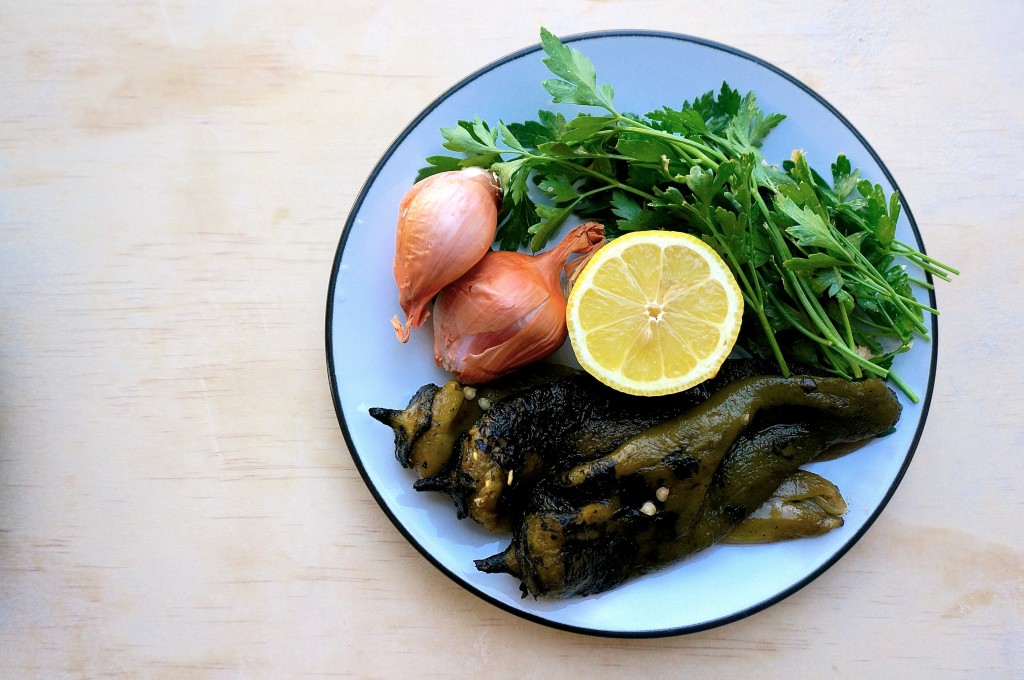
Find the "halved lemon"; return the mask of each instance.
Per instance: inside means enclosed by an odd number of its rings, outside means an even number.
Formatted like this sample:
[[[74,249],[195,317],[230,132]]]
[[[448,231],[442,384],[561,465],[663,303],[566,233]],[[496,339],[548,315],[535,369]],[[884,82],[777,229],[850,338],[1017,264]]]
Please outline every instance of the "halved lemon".
[[[572,347],[581,366],[600,381],[620,391],[636,395],[655,396],[683,391],[714,376],[736,343],[743,311],[743,297],[734,277],[721,257],[702,240],[682,232],[642,231],[620,236],[597,251],[580,273],[567,300],[567,324]]]

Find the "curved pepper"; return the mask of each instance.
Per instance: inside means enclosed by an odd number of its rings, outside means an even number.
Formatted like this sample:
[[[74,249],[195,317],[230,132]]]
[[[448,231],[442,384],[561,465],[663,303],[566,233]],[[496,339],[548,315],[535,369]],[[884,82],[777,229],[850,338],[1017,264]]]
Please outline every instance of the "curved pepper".
[[[660,397],[637,397],[613,390],[587,375],[576,372],[523,390],[497,402],[472,425],[454,452],[449,466],[439,473],[419,480],[413,486],[419,491],[442,491],[454,500],[459,518],[469,517],[490,530],[508,530],[522,511],[526,499],[540,479],[575,464],[604,455],[631,437],[652,426],[670,419],[705,401],[720,388],[735,381],[761,374],[772,366],[763,360],[745,360],[728,361],[715,378],[682,393]]]
[[[900,406],[894,394],[880,381],[872,379],[854,383],[839,378],[781,377],[761,376],[728,385],[699,407],[635,436],[608,455],[580,464],[538,486],[514,531],[512,542],[505,551],[476,563],[484,572],[507,572],[519,578],[526,593],[564,597],[600,592],[708,546],[722,537],[752,511],[762,504],[789,474],[836,442],[861,440],[889,431],[899,418]],[[745,440],[750,449],[749,462],[723,464],[738,439],[753,425],[750,437]],[[797,426],[775,427],[772,417],[796,418]],[[715,475],[722,469],[734,472],[724,482]]]

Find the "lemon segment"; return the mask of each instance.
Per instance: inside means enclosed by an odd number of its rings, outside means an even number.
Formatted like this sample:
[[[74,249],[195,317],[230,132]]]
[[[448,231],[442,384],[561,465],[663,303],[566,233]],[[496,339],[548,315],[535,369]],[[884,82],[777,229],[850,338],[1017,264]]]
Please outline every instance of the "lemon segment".
[[[645,231],[623,235],[599,249],[580,273],[568,297],[566,317],[570,341],[581,367],[605,384],[629,394],[653,396],[683,391],[715,375],[735,345],[742,319],[743,299],[739,287],[724,261],[712,248],[696,237],[681,232]]]

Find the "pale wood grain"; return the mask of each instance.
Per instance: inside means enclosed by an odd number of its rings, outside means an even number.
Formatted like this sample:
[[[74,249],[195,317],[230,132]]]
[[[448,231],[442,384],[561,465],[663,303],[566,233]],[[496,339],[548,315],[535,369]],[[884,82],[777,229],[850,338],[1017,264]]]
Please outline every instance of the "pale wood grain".
[[[225,2],[6,3],[0,7],[0,610],[0,651],[5,677],[553,677],[586,674],[593,677],[1019,677],[1024,667],[1024,456],[1020,341],[1024,104],[1020,83],[1024,11],[1004,3],[817,3],[519,2],[509,11],[479,3]],[[940,287],[940,367],[931,415],[914,463],[886,512],[861,542],[833,568],[793,597],[749,619],[697,635],[653,640],[604,640],[551,630],[497,610],[445,578],[408,545],[373,501],[344,447],[328,389],[323,342],[324,303],[332,258],[346,217],[368,171],[413,115],[470,71],[535,41],[540,24],[562,35],[607,28],[656,28],[703,36],[762,56],[815,88],[858,127],[898,178],[933,254],[962,267],[956,284]]]

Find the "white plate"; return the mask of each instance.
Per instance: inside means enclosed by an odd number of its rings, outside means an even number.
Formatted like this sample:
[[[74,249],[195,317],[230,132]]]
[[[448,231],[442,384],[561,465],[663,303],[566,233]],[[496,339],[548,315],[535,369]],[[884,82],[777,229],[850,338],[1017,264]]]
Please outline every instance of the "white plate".
[[[906,400],[898,430],[847,457],[811,466],[838,485],[850,505],[845,526],[822,537],[763,546],[718,546],[652,575],[600,595],[563,601],[523,599],[514,577],[477,572],[473,561],[504,549],[509,537],[489,534],[470,522],[456,520],[452,502],[439,494],[413,492],[414,472],[400,468],[394,457],[391,431],[368,416],[370,406],[404,407],[416,388],[430,382],[442,384],[448,376],[433,365],[429,322],[405,346],[396,341],[389,319],[399,310],[392,272],[394,228],[399,202],[427,156],[443,153],[439,129],[476,115],[491,123],[534,119],[539,109],[573,111],[553,104],[539,83],[550,76],[535,45],[488,65],[451,88],[414,119],[373,169],[355,204],[340,241],[329,288],[326,323],[328,367],[338,417],[350,451],[371,492],[398,529],[436,567],[478,596],[524,618],[562,629],[611,636],[657,636],[687,633],[720,625],[762,610],[806,585],[835,562],[863,535],[892,495],[909,463],[922,430],[932,389],[936,354],[935,319],[927,319],[933,337],[897,359],[896,369],[922,398],[917,405]],[[642,113],[720,88],[723,81],[742,92],[753,90],[765,111],[785,113],[788,118],[769,135],[763,150],[769,162],[780,163],[796,148],[803,148],[812,166],[825,171],[840,152],[869,179],[891,191],[897,186],[879,158],[849,122],[807,86],[760,59],[725,46],[677,34],[625,31],[586,34],[563,39],[595,62],[599,81],[614,84],[618,108]],[[905,199],[897,234],[904,242],[922,244]],[[934,304],[931,294],[919,290],[920,298]]]

